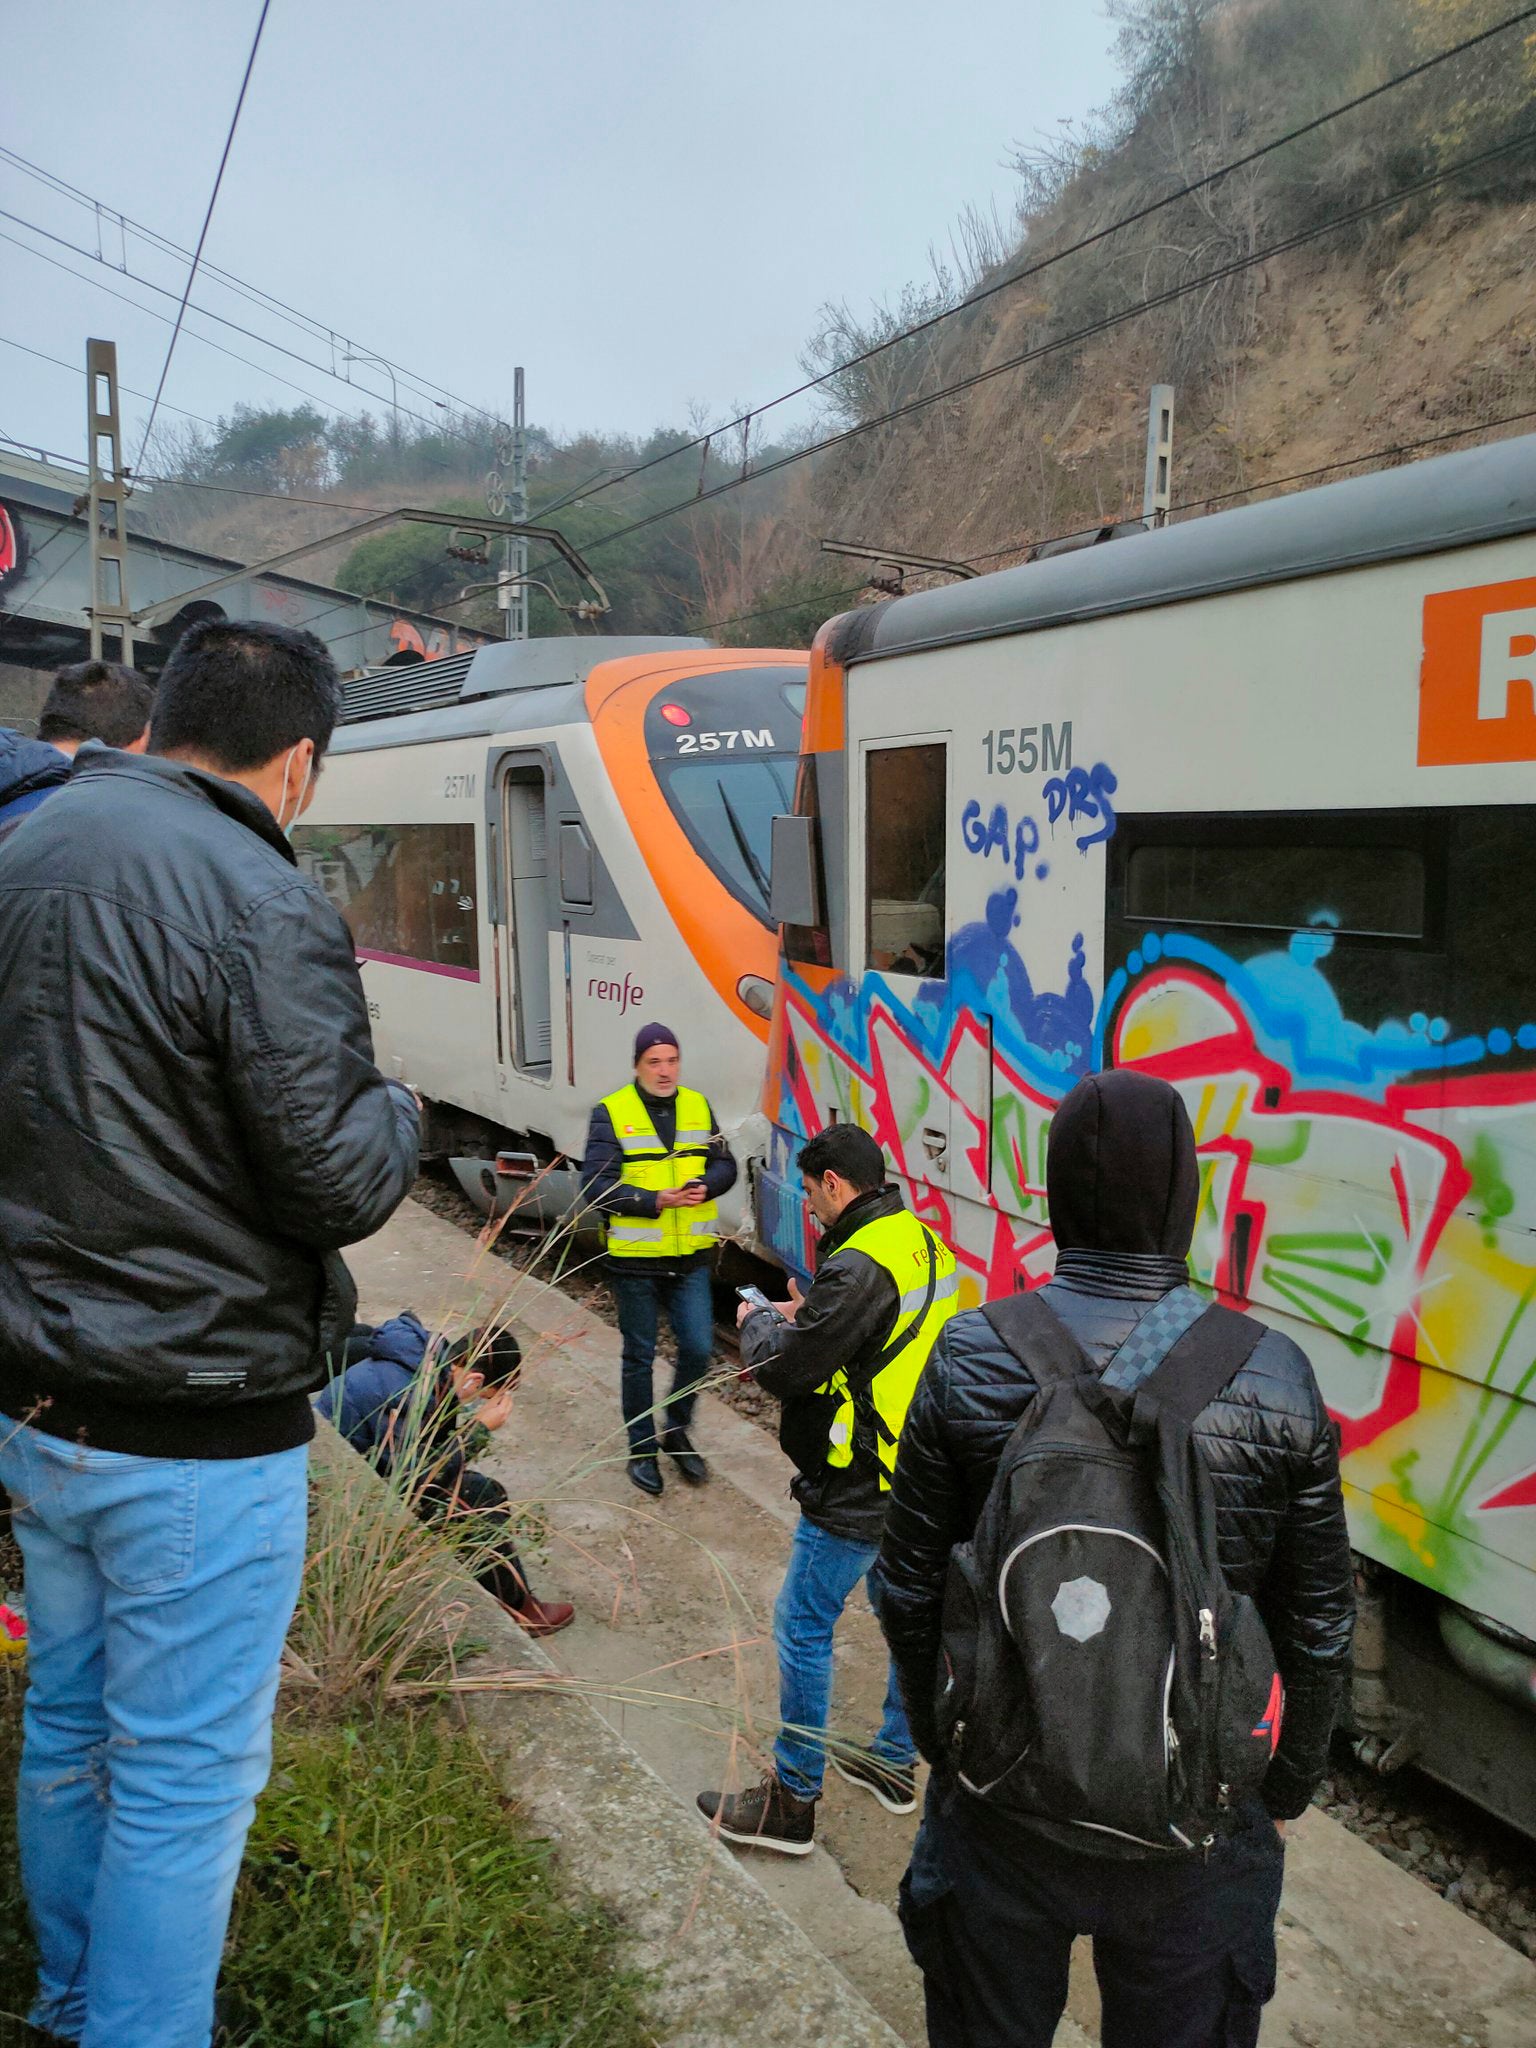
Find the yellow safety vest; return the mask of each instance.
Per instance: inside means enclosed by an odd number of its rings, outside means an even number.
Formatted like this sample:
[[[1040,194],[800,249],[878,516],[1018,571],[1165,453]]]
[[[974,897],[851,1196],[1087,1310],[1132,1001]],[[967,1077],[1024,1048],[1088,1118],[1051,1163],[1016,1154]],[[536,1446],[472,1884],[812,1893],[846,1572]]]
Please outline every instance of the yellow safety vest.
[[[846,1467],[853,1462],[856,1424],[862,1424],[859,1439],[862,1448],[873,1447],[880,1461],[880,1491],[889,1491],[901,1431],[925,1364],[940,1333],[957,1306],[958,1278],[954,1254],[906,1209],[875,1220],[856,1230],[839,1250],[858,1249],[891,1275],[898,1293],[900,1311],[881,1355],[889,1362],[877,1368],[858,1404],[841,1369],[818,1391],[845,1396],[830,1425],[827,1461],[832,1467]]]
[[[683,1086],[676,1095],[676,1131],[671,1151],[663,1145],[637,1087],[632,1084],[603,1099],[623,1156],[622,1184],[651,1192],[679,1189],[704,1175],[713,1134],[706,1097]],[[717,1203],[708,1199],[695,1206],[665,1208],[654,1218],[614,1214],[607,1218],[607,1248],[610,1256],[638,1258],[674,1257],[707,1250],[717,1243]]]

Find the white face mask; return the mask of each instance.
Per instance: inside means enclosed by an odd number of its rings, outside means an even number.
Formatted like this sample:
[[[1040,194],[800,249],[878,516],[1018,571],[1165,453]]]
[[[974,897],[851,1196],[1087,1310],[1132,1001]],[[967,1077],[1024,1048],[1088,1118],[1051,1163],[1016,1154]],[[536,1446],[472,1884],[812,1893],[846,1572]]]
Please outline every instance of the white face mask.
[[[277,817],[280,829],[285,837],[290,839],[304,807],[305,799],[313,776],[313,753],[307,760],[292,816],[284,823],[283,815],[287,806],[289,777],[293,758],[298,750],[297,744],[289,753],[285,761],[283,785]]]

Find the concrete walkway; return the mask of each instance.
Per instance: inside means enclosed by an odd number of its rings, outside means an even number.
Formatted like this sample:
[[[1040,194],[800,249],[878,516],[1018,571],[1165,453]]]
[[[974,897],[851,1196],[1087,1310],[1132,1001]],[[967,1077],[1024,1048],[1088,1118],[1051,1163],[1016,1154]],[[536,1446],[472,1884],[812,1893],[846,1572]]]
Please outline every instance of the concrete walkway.
[[[679,1814],[697,1830],[698,1885],[677,1882],[673,1907],[682,1925],[720,1850],[692,1808],[697,1790],[756,1778],[775,1724],[777,1686],[767,1627],[794,1520],[785,1465],[771,1437],[708,1395],[695,1434],[713,1465],[713,1484],[693,1491],[671,1480],[661,1504],[646,1503],[624,1479],[616,1333],[560,1293],[479,1250],[459,1229],[410,1202],[381,1234],[349,1255],[367,1317],[378,1318],[410,1305],[435,1328],[511,1317],[529,1353],[515,1415],[484,1462],[547,1531],[547,1561],[530,1570],[537,1590],[578,1602],[578,1622],[548,1645],[561,1668],[575,1675],[590,1704],[677,1798]],[[1536,2038],[1536,1967],[1318,1811],[1292,1826],[1280,1930],[1280,1985],[1263,2030],[1263,2048],[1527,2048]],[[907,2043],[924,2044],[921,1989],[891,1908],[915,1827],[829,1774],[814,1854],[804,1860],[730,1851],[752,1882]],[[871,1614],[851,1607],[839,1642],[835,1723],[840,1734],[866,1737],[877,1724],[885,1676],[883,1649]],[[1079,1956],[1057,2048],[1082,2048],[1097,2037],[1097,2005],[1087,1956]],[[732,2039],[731,2027],[712,2037],[699,2011],[689,2040]],[[765,2018],[774,1998],[771,1973],[760,1986]]]

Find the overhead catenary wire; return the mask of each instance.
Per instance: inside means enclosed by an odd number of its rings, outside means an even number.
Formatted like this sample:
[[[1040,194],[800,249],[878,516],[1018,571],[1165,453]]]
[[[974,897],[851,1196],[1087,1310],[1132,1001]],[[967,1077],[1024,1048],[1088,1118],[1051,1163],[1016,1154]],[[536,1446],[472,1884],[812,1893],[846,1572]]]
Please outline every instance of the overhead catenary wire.
[[[80,366],[4,335],[0,335],[0,343],[58,367],[77,379],[81,373]],[[212,428],[218,424],[186,409],[162,400],[162,408]],[[148,401],[148,395],[120,382],[118,387],[121,392]],[[64,461],[78,461],[78,458],[60,457]],[[18,447],[34,445],[16,441]],[[78,466],[89,467],[81,461]]]
[[[1536,125],[1497,144],[1431,172],[1226,264],[1133,302],[1086,325],[927,392],[669,506],[660,508],[583,545],[586,553],[596,552],[666,519],[684,513],[797,464],[1031,364],[1101,336],[1129,320],[1168,305],[1365,219],[1401,202],[1536,142]]]
[[[444,386],[376,350],[362,348],[353,338],[234,273],[204,259],[200,272],[249,302],[266,307],[300,331],[334,345],[341,342],[348,351],[367,354],[389,365],[406,388],[413,388],[425,399],[437,394],[464,413],[473,414],[486,411]],[[142,222],[124,214],[4,145],[0,145],[0,161],[30,176],[48,188],[113,221],[150,246],[182,260],[189,260],[192,252]],[[120,268],[98,251],[86,253],[111,268]],[[126,261],[120,270],[127,276]],[[337,378],[352,385],[351,378]]]
[[[1536,17],[1536,4],[1522,9],[1263,144],[1065,246],[968,294],[964,299],[906,327],[833,367],[669,450],[638,463],[599,488],[607,490],[739,430],[777,408],[817,390],[850,371],[977,307],[999,294],[1026,283],[1064,261],[1144,221],[1341,118]],[[769,473],[767,468],[750,472],[751,476]]]
[[[223,315],[204,305],[183,302],[182,312],[189,310],[293,361],[323,377],[330,378],[354,391],[361,391],[364,396],[383,402],[381,395],[328,367],[324,364]],[[42,226],[4,208],[0,208],[0,218],[41,236],[60,247],[91,262],[98,261],[90,250],[61,236]],[[166,298],[175,299],[179,296],[175,291],[125,266],[107,265],[114,274]],[[433,431],[468,440],[473,438],[408,406],[398,405],[394,409]],[[86,272],[72,270],[68,265],[59,264],[66,272],[99,289],[111,290],[102,280]],[[44,251],[31,249],[29,245],[7,235],[14,245],[47,260]],[[233,359],[244,362],[268,375],[277,374],[243,356],[235,354]],[[209,337],[200,334],[194,329],[187,329],[190,337],[216,346]],[[316,403],[327,409],[338,410],[315,394],[303,392]],[[169,319],[148,307],[140,307],[141,310],[156,318]],[[299,386],[293,384],[290,388],[301,390]],[[431,400],[435,405],[442,401]]]
[[[272,0],[262,0],[261,9],[197,243],[141,442],[138,459],[141,463],[151,435],[211,223]]]
[[[708,445],[713,439],[740,429],[747,422],[811,392],[853,369],[953,318],[959,317],[998,294],[1023,284],[1070,257],[1213,185],[1271,154],[1452,61],[1536,18],[1536,5],[1521,8],[1484,29],[1457,42],[1259,146],[1064,247],[973,292],[955,306],[944,308],[810,379],[687,442],[632,466],[591,487],[590,495],[611,489],[661,464]],[[184,256],[188,253],[172,241],[12,150],[0,145],[0,158],[43,184],[112,219],[162,249]],[[339,337],[335,329],[229,272],[205,263],[202,270],[243,295],[268,304],[282,316],[333,345]],[[410,381],[441,391],[468,413],[479,410],[448,392],[447,387],[408,371],[387,357],[379,358]],[[353,380],[316,365],[325,374],[358,389]],[[326,402],[290,382],[288,386],[323,406]],[[216,319],[223,318],[207,309],[197,309]],[[282,346],[260,337],[263,345]],[[402,407],[415,419],[424,417]],[[752,475],[768,473],[761,469]],[[247,364],[260,370],[261,365]]]

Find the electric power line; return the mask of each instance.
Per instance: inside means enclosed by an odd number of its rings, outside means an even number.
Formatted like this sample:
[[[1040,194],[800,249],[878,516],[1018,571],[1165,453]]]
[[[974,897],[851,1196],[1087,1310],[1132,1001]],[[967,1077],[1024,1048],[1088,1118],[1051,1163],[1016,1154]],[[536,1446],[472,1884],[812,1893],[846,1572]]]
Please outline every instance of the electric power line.
[[[0,343],[28,354],[62,369],[77,379],[81,374],[81,367],[6,336],[0,335]],[[209,427],[217,429],[217,423],[162,400],[165,409]],[[132,396],[148,401],[148,395],[119,382],[119,390]],[[63,461],[76,462],[78,458],[60,457]],[[33,445],[17,442],[18,447]],[[80,462],[81,467],[89,466]]]
[[[224,316],[204,305],[184,301],[182,311],[190,310],[228,329],[305,367],[378,401],[384,403],[381,393],[377,394],[324,364],[288,347],[284,344]],[[90,262],[101,261],[88,249],[63,237],[40,225],[0,207],[0,217],[44,238]],[[177,292],[125,266],[106,265],[114,274],[170,299],[177,299]],[[395,406],[395,410],[402,413],[433,431],[464,439],[474,445],[480,445],[476,439],[414,410],[408,406]],[[61,264],[65,272],[101,289],[110,289],[102,281],[86,272],[75,271]],[[41,258],[44,252],[29,249],[29,245],[15,241],[15,237],[6,237],[16,245]],[[209,338],[188,329],[193,338],[207,342]],[[249,359],[237,355],[234,359],[249,363]],[[328,403],[315,396],[315,402],[324,405]],[[140,309],[151,314],[153,309],[145,307]],[[262,365],[248,365],[261,370]],[[437,405],[442,401],[428,400]]]
[[[731,434],[786,403],[813,392],[833,380],[1015,286],[1020,285],[1069,258],[1145,220],[1242,169],[1536,17],[1535,4],[1401,72],[1362,93],[1233,160],[1019,270],[967,295],[960,303],[937,312],[710,431],[631,467],[599,488],[605,490]]]
[[[661,508],[583,545],[584,553],[596,552],[659,522],[702,505],[836,447],[1044,358],[1087,342],[1144,313],[1154,311],[1367,218],[1409,198],[1529,145],[1536,137],[1536,127],[1530,127],[1500,143],[1419,178],[1203,274],[1129,304],[1089,324],[902,403],[668,507]]]
[[[261,9],[198,240],[187,275],[186,285],[177,314],[140,446],[138,461],[142,461],[154,424],[189,301],[191,291],[211,223],[270,6],[272,0],[262,0]]]
[[[437,393],[462,412],[472,415],[486,411],[447,388],[374,350],[360,350],[352,338],[222,267],[204,260],[200,271],[247,301],[268,308],[295,328],[334,347],[340,341],[347,351],[369,354],[395,371],[402,384],[435,403],[432,394]],[[126,236],[129,231],[155,249],[188,262],[191,252],[156,230],[120,212],[10,148],[0,145],[0,159],[53,190],[97,214],[117,222]],[[126,257],[122,266],[111,264],[98,248],[95,252],[80,251],[128,276]],[[330,372],[339,381],[351,384],[353,380]]]

